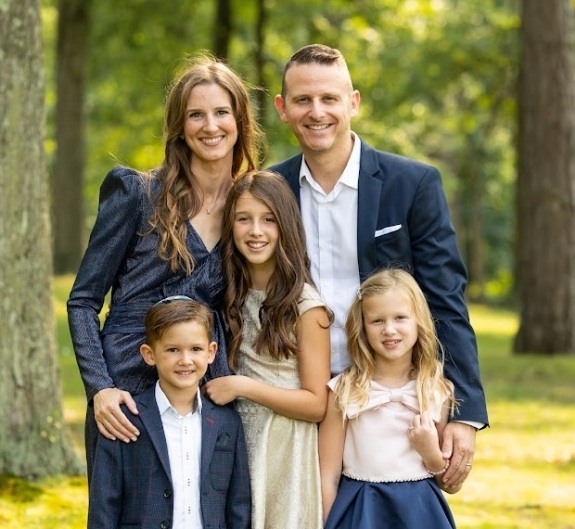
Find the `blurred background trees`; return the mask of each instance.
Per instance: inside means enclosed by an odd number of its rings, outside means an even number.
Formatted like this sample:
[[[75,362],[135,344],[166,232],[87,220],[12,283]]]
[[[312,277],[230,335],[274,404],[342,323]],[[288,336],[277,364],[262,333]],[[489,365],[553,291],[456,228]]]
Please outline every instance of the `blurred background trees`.
[[[185,58],[203,50],[225,59],[254,86],[253,97],[270,144],[265,166],[295,153],[298,147],[288,128],[280,123],[273,106],[273,96],[279,91],[283,64],[297,48],[313,41],[339,47],[347,58],[355,85],[362,94],[360,116],[355,120],[353,129],[372,145],[429,162],[440,167],[470,279],[468,294],[470,301],[515,306],[525,301],[514,281],[518,232],[516,202],[518,90],[523,5],[562,6],[564,16],[573,19],[571,0],[524,0],[409,0],[314,0],[252,0],[244,2],[225,0],[166,1],[130,0],[120,10],[112,0],[79,2],[75,0],[42,0],[48,77],[47,99],[49,112],[47,147],[54,197],[74,194],[76,207],[56,207],[55,254],[56,272],[75,272],[96,212],[98,188],[107,171],[117,162],[145,170],[157,166],[162,158],[162,121],[166,84]],[[69,48],[84,55],[85,85],[83,96],[74,90],[79,84],[57,82],[64,63],[60,43],[64,29],[76,45]],[[67,99],[77,115],[86,117],[84,127],[67,146],[59,139],[66,106],[60,100]],[[68,170],[68,180],[58,180],[63,159],[80,160],[83,152],[83,167]],[[74,4],[83,6],[83,17],[67,18],[65,26],[56,24]],[[72,258],[60,259],[63,247],[69,248]],[[571,39],[565,53],[572,55],[572,29],[566,30]],[[83,30],[74,33],[69,26],[76,24]],[[561,63],[550,63],[548,68],[562,68]],[[68,69],[80,67],[70,61]],[[535,273],[547,273],[534,266]]]

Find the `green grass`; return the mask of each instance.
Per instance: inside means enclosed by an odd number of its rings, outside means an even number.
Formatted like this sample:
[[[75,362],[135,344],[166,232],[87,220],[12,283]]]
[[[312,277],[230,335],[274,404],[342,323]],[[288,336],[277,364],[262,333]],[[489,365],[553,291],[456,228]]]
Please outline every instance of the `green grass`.
[[[471,474],[460,493],[448,497],[459,529],[575,529],[575,446],[573,439],[575,424],[575,358],[524,356],[511,356],[511,344],[517,325],[516,315],[510,312],[473,305],[471,317],[478,336],[482,376],[487,396],[491,427],[478,433],[475,463]],[[85,478],[60,477],[36,483],[10,478],[0,479],[0,525],[3,529],[30,528],[53,529],[79,529],[85,527],[87,496]],[[55,278],[55,304],[66,422],[71,430],[75,448],[83,459],[82,434],[85,401],[83,389],[71,347],[66,321],[65,302],[72,280],[70,276]]]

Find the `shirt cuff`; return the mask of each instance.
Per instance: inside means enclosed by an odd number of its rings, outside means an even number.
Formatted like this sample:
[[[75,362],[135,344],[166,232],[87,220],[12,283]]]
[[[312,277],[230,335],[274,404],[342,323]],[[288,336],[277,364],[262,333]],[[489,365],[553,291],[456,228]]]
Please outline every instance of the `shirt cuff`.
[[[452,422],[458,422],[469,425],[477,429],[478,430],[482,429],[485,427],[485,423],[473,421],[457,420]]]

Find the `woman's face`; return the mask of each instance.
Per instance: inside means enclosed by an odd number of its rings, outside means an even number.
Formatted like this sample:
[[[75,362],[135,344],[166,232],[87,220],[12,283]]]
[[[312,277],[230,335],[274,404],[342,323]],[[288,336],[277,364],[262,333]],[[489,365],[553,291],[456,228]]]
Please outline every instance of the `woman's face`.
[[[228,92],[216,83],[198,85],[192,89],[187,104],[184,123],[184,139],[194,155],[196,161],[207,163],[220,162],[228,159],[231,167],[233,157],[233,149],[238,137],[237,123],[233,111],[231,98]]]

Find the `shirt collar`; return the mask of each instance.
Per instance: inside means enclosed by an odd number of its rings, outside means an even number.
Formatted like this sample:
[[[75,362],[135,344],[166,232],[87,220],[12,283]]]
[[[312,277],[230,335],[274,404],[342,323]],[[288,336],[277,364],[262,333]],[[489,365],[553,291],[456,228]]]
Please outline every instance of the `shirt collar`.
[[[360,165],[361,141],[357,135],[352,130],[351,133],[354,140],[351,154],[344,170],[338,181],[338,184],[344,184],[349,187],[354,189],[358,189],[358,184]],[[313,186],[315,182],[303,155],[302,157],[299,180],[300,186],[306,181]]]
[[[158,380],[155,389],[155,396],[159,411],[161,417],[166,411],[171,410],[179,416],[179,414],[171,404],[169,400],[161,388]],[[201,393],[198,387],[196,399],[196,405],[194,413],[198,411],[201,416],[202,406]]]

